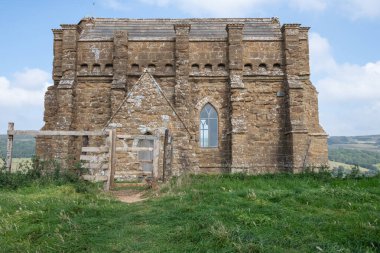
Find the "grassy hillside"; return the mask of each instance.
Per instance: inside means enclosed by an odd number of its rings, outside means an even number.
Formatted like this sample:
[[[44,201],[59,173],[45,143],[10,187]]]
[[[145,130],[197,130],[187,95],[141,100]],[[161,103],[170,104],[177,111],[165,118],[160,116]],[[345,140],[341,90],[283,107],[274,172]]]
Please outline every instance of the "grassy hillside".
[[[358,165],[372,171],[378,171],[379,169],[380,157],[380,135],[370,135],[368,136],[333,136],[328,139],[329,149],[329,160],[334,162],[338,162],[347,164],[352,165]]]
[[[353,179],[345,179],[331,178],[324,174],[292,175],[281,174],[262,176],[226,175],[222,176],[196,176],[181,178],[166,185],[158,192],[150,193],[150,200],[133,204],[120,203],[108,196],[94,192],[78,193],[75,186],[71,184],[55,185],[34,185],[13,191],[0,189],[0,242],[2,252],[271,252],[380,252],[380,177]]]
[[[340,148],[347,149],[356,149],[375,152],[380,152],[380,135],[370,135],[366,136],[333,136],[329,137],[328,142],[329,148],[332,149]]]
[[[35,156],[35,138],[31,136],[15,136],[14,142],[13,157],[16,158],[31,158],[34,154]],[[7,135],[0,135],[0,157],[5,157],[6,153],[7,143]]]

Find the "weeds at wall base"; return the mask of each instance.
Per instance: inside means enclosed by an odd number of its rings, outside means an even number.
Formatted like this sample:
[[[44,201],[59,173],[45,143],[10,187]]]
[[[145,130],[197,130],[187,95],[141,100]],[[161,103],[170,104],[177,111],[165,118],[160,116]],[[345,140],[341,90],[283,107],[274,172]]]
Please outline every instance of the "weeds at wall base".
[[[57,185],[70,184],[74,184],[77,192],[88,192],[93,184],[80,180],[80,176],[85,172],[80,163],[71,163],[66,161],[65,164],[72,164],[72,166],[63,166],[63,164],[57,160],[44,160],[37,157],[33,157],[31,162],[24,162],[20,164],[17,171],[13,172],[8,172],[5,163],[4,158],[0,158],[3,162],[3,165],[0,169],[0,188],[15,190],[19,188],[34,185],[42,185],[53,184]]]

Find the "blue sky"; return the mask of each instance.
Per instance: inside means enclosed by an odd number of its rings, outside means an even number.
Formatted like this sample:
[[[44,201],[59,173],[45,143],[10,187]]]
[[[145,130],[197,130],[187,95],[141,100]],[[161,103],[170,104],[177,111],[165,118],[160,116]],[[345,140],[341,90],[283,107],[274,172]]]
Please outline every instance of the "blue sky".
[[[7,121],[14,121],[17,129],[40,129],[43,125],[43,95],[47,86],[51,85],[52,53],[53,40],[51,28],[59,28],[60,24],[78,23],[80,19],[86,16],[101,17],[149,18],[230,17],[279,17],[281,23],[300,23],[304,26],[310,26],[310,49],[312,81],[319,91],[320,117],[321,123],[329,135],[355,135],[380,134],[380,0],[223,0],[67,0],[63,1],[41,0],[0,0],[0,133],[6,133]]]

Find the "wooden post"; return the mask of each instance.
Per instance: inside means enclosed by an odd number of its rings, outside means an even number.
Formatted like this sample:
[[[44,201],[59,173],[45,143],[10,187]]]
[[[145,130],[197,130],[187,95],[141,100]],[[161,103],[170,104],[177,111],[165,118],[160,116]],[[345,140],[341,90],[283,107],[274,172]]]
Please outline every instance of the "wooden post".
[[[109,141],[110,139],[109,148],[109,161],[108,171],[107,175],[108,177],[105,190],[108,191],[112,188],[114,179],[115,166],[116,156],[116,129],[113,129],[109,131]]]
[[[9,122],[8,125],[8,135],[7,146],[6,163],[6,167],[9,172],[11,172],[12,159],[13,147],[13,141],[14,137],[13,133],[10,132],[14,130],[14,124],[13,122]]]
[[[163,153],[164,151],[163,156],[163,179],[162,179],[164,183],[166,181],[165,176],[166,171],[167,167],[167,162],[168,156],[167,158],[168,154],[167,152],[168,144],[169,131],[167,128],[165,131],[164,142]]]
[[[159,158],[160,140],[158,135],[157,139],[154,140],[153,155],[153,177],[155,180],[158,176]]]

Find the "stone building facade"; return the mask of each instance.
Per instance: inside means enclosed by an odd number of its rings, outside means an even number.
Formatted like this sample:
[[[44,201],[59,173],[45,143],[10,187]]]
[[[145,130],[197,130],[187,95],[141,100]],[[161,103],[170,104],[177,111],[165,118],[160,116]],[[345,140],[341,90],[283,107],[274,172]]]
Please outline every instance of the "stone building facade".
[[[163,136],[165,129],[169,129],[172,136],[173,154],[171,171],[167,174],[178,175],[186,171],[205,173],[235,172],[262,173],[284,171],[298,172],[307,166],[327,165],[327,135],[319,124],[317,92],[310,80],[308,33],[309,28],[294,24],[281,25],[276,18],[219,19],[124,19],[84,18],[76,25],[61,25],[61,29],[53,29],[54,39],[53,85],[46,91],[45,99],[44,130],[99,130],[116,125],[118,133],[134,135],[149,134]],[[102,145],[104,139],[91,136],[85,140],[81,137],[40,137],[37,142],[37,153],[42,156],[64,157],[69,156],[79,159],[81,145],[85,142],[89,145]],[[132,166],[128,161],[136,159],[132,157],[123,158],[119,156],[116,174],[128,173]]]

